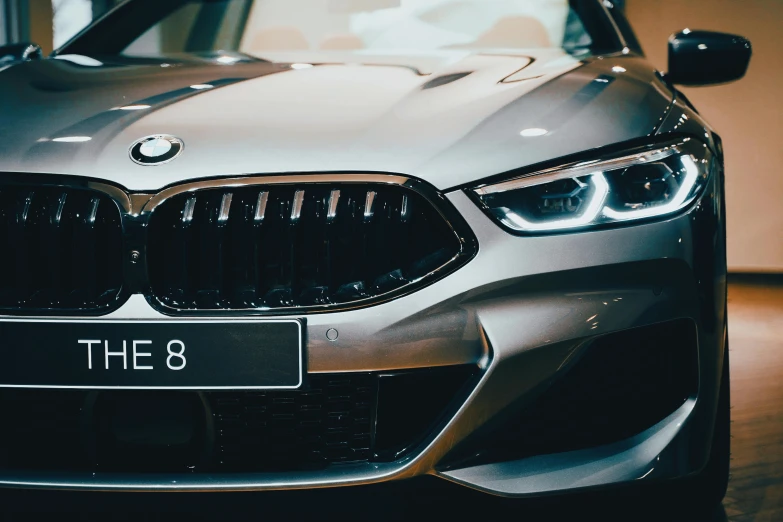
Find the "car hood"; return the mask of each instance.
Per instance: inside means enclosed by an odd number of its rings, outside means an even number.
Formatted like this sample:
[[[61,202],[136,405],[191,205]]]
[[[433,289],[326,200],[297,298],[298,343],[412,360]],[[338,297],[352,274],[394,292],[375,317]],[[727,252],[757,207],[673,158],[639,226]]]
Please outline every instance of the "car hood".
[[[553,48],[531,52],[452,51],[428,55],[400,56],[356,54],[281,55],[272,60],[169,60],[114,60],[107,62],[82,56],[67,56],[15,65],[0,72],[0,171],[78,175],[109,180],[133,190],[155,190],[180,181],[214,176],[302,172],[389,172],[419,177],[442,190],[558,157],[652,134],[664,115],[673,95],[641,58],[626,56],[578,59]],[[127,154],[132,142],[153,134],[172,134],[185,142],[184,152],[173,162],[152,167],[136,165]]]

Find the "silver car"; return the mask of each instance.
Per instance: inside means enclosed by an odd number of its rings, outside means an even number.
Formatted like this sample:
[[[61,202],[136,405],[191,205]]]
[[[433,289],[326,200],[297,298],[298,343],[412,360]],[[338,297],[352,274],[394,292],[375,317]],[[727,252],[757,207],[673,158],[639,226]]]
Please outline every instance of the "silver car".
[[[605,0],[127,0],[46,58],[33,43],[0,48],[0,396],[5,424],[0,432],[0,485],[21,488],[154,491],[283,490],[366,485],[429,475],[452,484],[455,496],[468,487],[495,496],[518,498],[625,484],[673,487],[699,507],[718,504],[726,490],[729,456],[729,396],[727,335],[724,176],[721,139],[674,85],[704,85],[738,80],[749,66],[751,43],[738,36],[687,29],[669,39],[669,71],[662,75],[647,62],[621,8]]]

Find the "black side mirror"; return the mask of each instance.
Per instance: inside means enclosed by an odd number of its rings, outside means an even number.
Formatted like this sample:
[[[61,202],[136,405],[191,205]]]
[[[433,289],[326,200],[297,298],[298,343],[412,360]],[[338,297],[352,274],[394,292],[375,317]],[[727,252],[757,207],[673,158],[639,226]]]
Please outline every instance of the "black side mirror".
[[[740,36],[724,33],[705,31],[693,31],[687,29],[669,37],[668,71],[667,75],[671,83],[688,86],[710,85],[729,82],[742,78],[745,74],[749,65],[752,49],[750,41]]]
[[[41,59],[43,55],[41,47],[36,44],[27,42],[18,43],[0,46],[0,66],[14,62]]]

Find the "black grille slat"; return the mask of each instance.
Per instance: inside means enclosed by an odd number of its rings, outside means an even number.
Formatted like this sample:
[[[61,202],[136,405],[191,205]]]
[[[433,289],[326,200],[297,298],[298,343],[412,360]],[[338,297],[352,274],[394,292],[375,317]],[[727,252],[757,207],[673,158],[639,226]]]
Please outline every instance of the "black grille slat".
[[[198,227],[200,234],[194,234],[194,239],[198,242],[199,248],[195,257],[198,261],[198,276],[196,288],[196,303],[198,307],[211,308],[219,308],[222,293],[223,273],[223,255],[222,246],[225,229],[225,223],[219,220],[222,198],[220,194],[211,194],[207,197],[198,199],[196,214],[192,227]]]
[[[28,220],[35,192],[26,191],[17,196],[14,206],[13,220],[10,226],[11,230],[10,237],[10,251],[14,252],[15,265],[12,279],[9,283],[15,287],[15,294],[17,303],[22,304],[26,303],[30,296],[31,267],[29,260],[29,251],[32,246],[29,241]]]
[[[461,252],[460,240],[437,210],[418,193],[404,187],[382,184],[315,183],[304,185],[280,185],[215,188],[175,196],[153,211],[149,227],[148,264],[152,294],[162,305],[180,310],[253,309],[276,309],[338,305],[376,297],[396,290],[446,264]],[[183,264],[170,261],[182,258],[184,252],[198,265],[182,297],[171,283],[173,267]],[[176,224],[181,219],[183,206],[194,196],[198,201],[191,225],[191,239],[184,244]]]
[[[252,307],[256,301],[257,295],[257,264],[258,226],[255,221],[256,209],[259,199],[251,197],[237,198],[231,209],[231,225],[227,231],[229,245],[230,258],[233,262],[226,263],[229,298],[245,307]]]
[[[46,227],[40,235],[40,251],[50,250],[47,258],[47,270],[44,276],[49,278],[48,300],[55,303],[63,289],[62,272],[62,261],[67,248],[67,244],[62,233],[64,223],[63,218],[66,203],[68,199],[66,192],[56,196],[47,213]]]
[[[300,280],[301,274],[301,263],[307,262],[303,254],[300,243],[300,238],[304,227],[302,214],[305,200],[306,192],[300,189],[296,189],[291,197],[290,206],[291,211],[287,218],[288,220],[286,244],[288,251],[287,267],[288,279],[286,283],[292,304],[293,303],[303,287]]]
[[[293,203],[293,190],[286,190],[285,192],[277,194],[273,191],[278,197],[278,211],[275,217],[278,221],[274,235],[275,241],[271,242],[270,247],[275,249],[278,254],[276,261],[272,263],[271,267],[275,274],[271,287],[264,299],[264,306],[273,307],[289,306],[293,305],[292,285],[293,281],[293,243],[294,227],[290,219]],[[271,228],[274,223],[270,221],[267,225]]]
[[[307,190],[299,228],[297,232],[296,259],[299,288],[294,291],[297,296],[297,302],[303,305],[322,305],[330,303],[328,253],[328,220],[327,215],[331,191],[322,188]]]
[[[95,274],[95,294],[92,298],[93,301],[103,301],[107,299],[112,299],[122,286],[122,271],[117,268],[121,261],[122,244],[122,236],[118,232],[121,228],[121,224],[117,214],[115,204],[107,199],[101,199],[98,207],[94,226],[95,232],[95,240],[94,244],[96,269]]]
[[[253,285],[252,292],[254,296],[248,306],[257,306],[260,302],[262,283],[262,249],[263,229],[267,213],[267,208],[269,201],[269,191],[260,191],[256,198],[252,220],[252,229],[250,241],[253,247],[248,267]]]
[[[123,274],[121,261],[122,231],[121,219],[118,207],[107,195],[93,190],[61,187],[13,185],[0,183],[0,247],[7,253],[0,262],[0,309],[17,313],[40,311],[94,313],[107,310],[116,303],[121,291]]]
[[[9,220],[10,215],[13,209],[9,195],[9,191],[0,186],[0,252],[8,253],[12,252],[11,231]],[[9,302],[13,300],[14,289],[10,287],[5,275],[13,273],[13,267],[15,267],[15,257],[9,254],[0,255],[0,304]]]
[[[334,287],[336,281],[335,264],[335,255],[337,244],[337,222],[341,199],[344,197],[342,189],[331,189],[329,193],[326,210],[326,214],[323,232],[324,241],[323,256],[323,263],[324,277],[323,282],[327,289]]]
[[[168,261],[166,279],[167,289],[172,298],[174,306],[183,306],[188,298],[188,294],[191,265],[190,261],[191,257],[190,247],[193,241],[190,235],[191,226],[197,201],[197,197],[189,197],[185,199],[180,213],[171,223],[171,241],[165,245],[166,251],[166,257]]]
[[[82,267],[82,269],[74,273],[74,287],[73,294],[75,298],[84,302],[89,302],[95,298],[98,292],[97,283],[97,247],[96,249],[98,212],[101,200],[97,197],[91,197],[77,212],[73,236],[72,265]]]

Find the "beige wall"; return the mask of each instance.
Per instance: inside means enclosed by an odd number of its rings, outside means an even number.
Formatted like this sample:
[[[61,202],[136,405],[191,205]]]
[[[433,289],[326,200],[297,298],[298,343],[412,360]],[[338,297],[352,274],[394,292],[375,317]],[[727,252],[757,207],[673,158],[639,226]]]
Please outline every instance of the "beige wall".
[[[739,82],[723,86],[682,89],[723,138],[726,150],[728,223],[728,261],[730,270],[745,271],[783,272],[783,52],[780,48],[783,43],[783,0],[627,0],[627,11],[645,52],[652,63],[662,71],[666,71],[668,35],[684,28],[714,30],[735,33],[749,38],[753,45],[753,58],[747,76]]]
[[[41,46],[44,55],[51,53],[53,49],[53,32],[52,27],[53,9],[51,0],[28,0],[30,23],[30,36],[29,40],[36,43]]]

